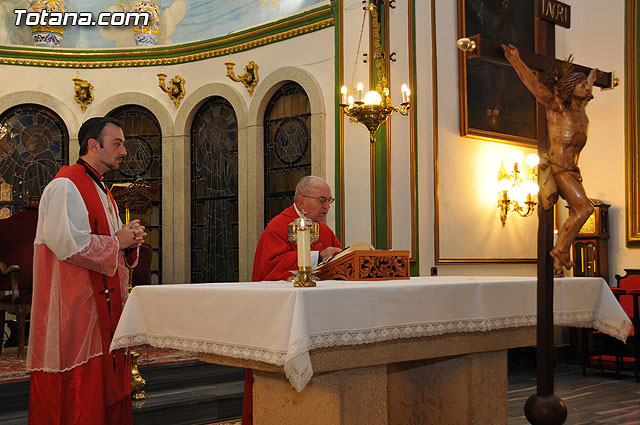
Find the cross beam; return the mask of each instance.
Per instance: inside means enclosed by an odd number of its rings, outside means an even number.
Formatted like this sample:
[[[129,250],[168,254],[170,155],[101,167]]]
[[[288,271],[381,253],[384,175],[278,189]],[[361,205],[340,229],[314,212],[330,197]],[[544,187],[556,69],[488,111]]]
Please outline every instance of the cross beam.
[[[501,44],[488,40],[484,39],[478,34],[468,37],[472,42],[471,47],[466,53],[467,59],[481,58],[494,63],[505,64],[510,66],[508,62],[505,58],[503,49]],[[527,66],[534,71],[542,71],[551,72],[557,70],[561,70],[565,62],[562,60],[550,58],[545,56],[524,50],[519,50],[520,57]],[[605,72],[597,70],[594,85],[605,89],[613,88],[618,84],[612,72]],[[588,75],[592,68],[576,64],[572,64],[571,72],[581,72]]]

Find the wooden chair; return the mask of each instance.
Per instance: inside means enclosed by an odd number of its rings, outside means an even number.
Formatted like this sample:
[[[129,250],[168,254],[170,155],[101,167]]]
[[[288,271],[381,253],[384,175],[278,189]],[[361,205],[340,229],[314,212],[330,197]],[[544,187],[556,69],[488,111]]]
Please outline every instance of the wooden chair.
[[[38,215],[37,209],[25,209],[6,219],[0,219],[0,328],[2,337],[0,339],[0,353],[4,342],[3,338],[4,334],[5,316],[7,312],[16,315],[18,340],[18,358],[22,359],[24,355],[26,319],[31,310],[31,300],[33,284],[33,245],[35,237]],[[4,295],[6,291],[10,291],[10,295]]]

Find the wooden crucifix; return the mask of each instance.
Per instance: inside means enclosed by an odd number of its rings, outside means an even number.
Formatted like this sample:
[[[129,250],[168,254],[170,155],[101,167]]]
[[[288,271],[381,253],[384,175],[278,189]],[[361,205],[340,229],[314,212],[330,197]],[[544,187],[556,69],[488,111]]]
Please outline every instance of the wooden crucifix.
[[[458,47],[467,52],[467,59],[476,57],[487,61],[512,64],[520,79],[536,98],[538,111],[537,134],[539,156],[546,159],[560,194],[567,200],[571,209],[570,216],[565,223],[562,243],[553,246],[553,210],[548,203],[537,210],[539,215],[537,261],[537,393],[528,398],[523,411],[531,424],[562,424],[566,420],[567,412],[566,406],[560,398],[554,395],[553,380],[553,284],[554,270],[561,273],[563,266],[571,268],[568,248],[582,224],[592,212],[592,208],[582,186],[576,162],[577,156],[586,142],[588,121],[583,108],[591,98],[592,85],[610,89],[617,85],[612,73],[603,72],[574,64],[571,71],[576,73],[571,78],[567,77],[569,87],[567,96],[558,94],[560,80],[554,89],[548,89],[541,84],[531,71],[544,71],[553,74],[564,66],[564,61],[555,59],[555,24],[570,28],[570,6],[553,0],[534,0],[537,52],[520,51],[511,46],[484,40],[478,35],[459,40]],[[572,150],[572,158],[559,159],[561,155],[553,152],[560,147]]]

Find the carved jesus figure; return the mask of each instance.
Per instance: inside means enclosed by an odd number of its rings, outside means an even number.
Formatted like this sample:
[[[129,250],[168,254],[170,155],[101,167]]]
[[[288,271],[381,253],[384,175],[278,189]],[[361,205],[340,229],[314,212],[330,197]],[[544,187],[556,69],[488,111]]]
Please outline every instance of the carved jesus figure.
[[[570,246],[582,226],[594,210],[585,192],[577,163],[580,153],[587,141],[588,123],[585,107],[593,97],[592,89],[597,69],[592,69],[588,76],[578,72],[570,73],[561,77],[555,85],[554,92],[541,83],[520,58],[517,48],[511,45],[502,45],[506,57],[523,83],[546,110],[548,141],[549,145],[548,152],[544,154],[539,168],[540,200],[544,208],[548,210],[556,201],[559,193],[569,204],[569,215],[560,229],[557,242],[550,253],[554,263],[554,275],[561,275],[563,266],[569,269],[574,265],[570,257]]]

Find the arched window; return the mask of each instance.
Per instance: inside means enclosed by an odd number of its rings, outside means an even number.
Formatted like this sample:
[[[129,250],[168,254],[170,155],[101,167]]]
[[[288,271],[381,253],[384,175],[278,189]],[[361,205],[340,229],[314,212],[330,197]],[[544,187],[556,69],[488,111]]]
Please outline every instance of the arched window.
[[[293,203],[295,188],[299,179],[311,173],[311,135],[310,126],[311,114],[309,100],[307,95],[301,86],[294,82],[288,82],[276,92],[270,101],[266,109],[264,121],[264,148],[265,162],[264,171],[265,193],[264,197],[265,203],[265,227],[271,219]]]
[[[142,215],[131,214],[131,219],[139,218],[146,229],[148,236],[146,240],[153,250],[151,266],[152,284],[158,284],[162,282],[162,156],[162,137],[160,125],[155,116],[146,108],[136,105],[125,105],[110,112],[108,116],[116,119],[122,122],[125,139],[125,147],[127,151],[127,155],[118,170],[106,172],[103,180],[110,185],[114,183],[132,183],[140,178],[147,184],[158,188],[158,193],[149,209]],[[121,216],[124,222],[125,213],[123,205],[119,205]]]
[[[28,197],[40,197],[43,189],[53,178],[61,167],[68,163],[68,149],[69,137],[67,128],[63,121],[56,113],[45,107],[33,104],[26,104],[12,107],[0,115],[0,218],[5,218],[18,212],[27,205]]]
[[[191,252],[192,282],[222,282],[237,281],[239,274],[238,209],[238,128],[236,114],[228,101],[221,97],[211,97],[197,111],[191,127],[191,220],[192,227]]]

